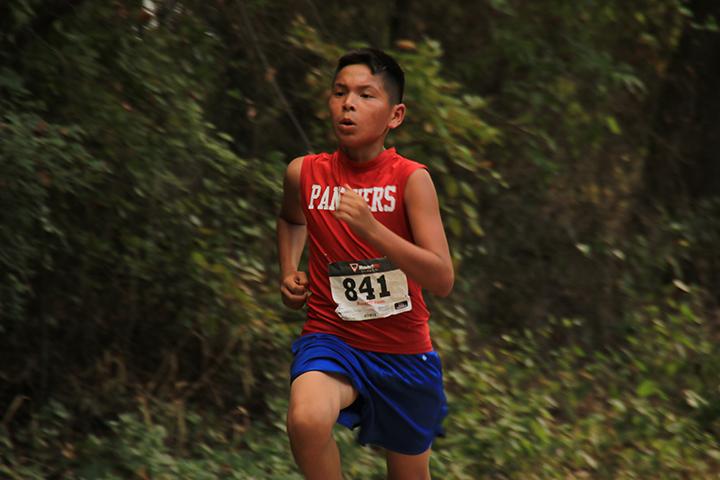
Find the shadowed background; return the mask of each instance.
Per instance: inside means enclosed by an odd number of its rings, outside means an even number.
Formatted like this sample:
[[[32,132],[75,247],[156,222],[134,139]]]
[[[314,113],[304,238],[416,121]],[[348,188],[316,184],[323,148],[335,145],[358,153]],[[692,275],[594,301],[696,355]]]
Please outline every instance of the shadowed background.
[[[160,1],[6,0],[0,8],[0,475],[17,479],[213,478],[297,479],[284,431],[290,341],[299,333],[304,315],[280,307],[273,233],[285,166],[295,156],[335,148],[325,103],[335,59],[348,48],[369,45],[389,50],[405,68],[407,119],[387,142],[402,154],[428,165],[436,185],[456,269],[455,292],[447,299],[430,299],[432,333],[444,361],[451,413],[432,460],[433,475],[445,479],[716,478],[720,473],[720,348],[718,342],[720,284],[720,4],[711,0],[539,0],[320,2],[316,0],[164,0]],[[350,432],[338,430],[348,478],[383,478],[383,465],[372,451],[355,447]]]

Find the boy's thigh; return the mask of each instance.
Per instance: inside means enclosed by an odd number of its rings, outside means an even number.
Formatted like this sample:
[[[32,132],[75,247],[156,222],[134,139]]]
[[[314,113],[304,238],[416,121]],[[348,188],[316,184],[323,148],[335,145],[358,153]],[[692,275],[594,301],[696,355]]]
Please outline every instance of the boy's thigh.
[[[429,461],[431,448],[422,453],[417,455],[406,455],[388,450],[386,450],[387,470],[387,476],[388,480],[430,480]]]
[[[314,371],[308,371],[295,378],[291,384],[290,401],[290,412],[295,408],[309,409],[314,410],[316,414],[327,413],[335,417],[330,420],[334,423],[340,410],[347,407],[353,403],[357,397],[358,393],[348,378],[341,374],[332,372]]]

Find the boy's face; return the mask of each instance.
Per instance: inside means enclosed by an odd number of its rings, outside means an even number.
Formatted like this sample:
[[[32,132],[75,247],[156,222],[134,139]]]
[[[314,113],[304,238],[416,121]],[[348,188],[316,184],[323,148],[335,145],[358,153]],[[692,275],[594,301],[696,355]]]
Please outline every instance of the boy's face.
[[[381,75],[373,75],[369,67],[363,64],[345,66],[336,76],[329,101],[329,106],[335,134],[342,146],[353,148],[363,148],[375,146],[382,147],[385,137],[389,130],[399,126],[403,121],[405,108],[403,104],[391,104]]]

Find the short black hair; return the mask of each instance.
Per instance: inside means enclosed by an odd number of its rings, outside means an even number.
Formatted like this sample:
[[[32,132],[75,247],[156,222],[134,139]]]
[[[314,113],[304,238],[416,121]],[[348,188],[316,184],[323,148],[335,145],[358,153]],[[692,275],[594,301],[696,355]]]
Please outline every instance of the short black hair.
[[[361,64],[365,65],[369,68],[373,75],[381,74],[383,79],[384,86],[389,95],[391,103],[398,104],[402,102],[404,91],[404,72],[394,58],[381,50],[373,48],[364,48],[349,51],[339,58],[336,70],[333,78],[333,82],[341,70],[347,66],[352,65]]]

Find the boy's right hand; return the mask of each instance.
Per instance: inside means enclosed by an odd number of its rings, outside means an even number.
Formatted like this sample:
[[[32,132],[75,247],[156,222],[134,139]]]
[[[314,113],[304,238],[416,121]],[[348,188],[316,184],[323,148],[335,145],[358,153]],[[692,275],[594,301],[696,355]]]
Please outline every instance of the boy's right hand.
[[[287,306],[293,309],[300,309],[305,303],[307,298],[310,294],[308,287],[309,282],[306,273],[301,271],[298,271],[286,276],[282,281],[280,287],[283,303]]]

